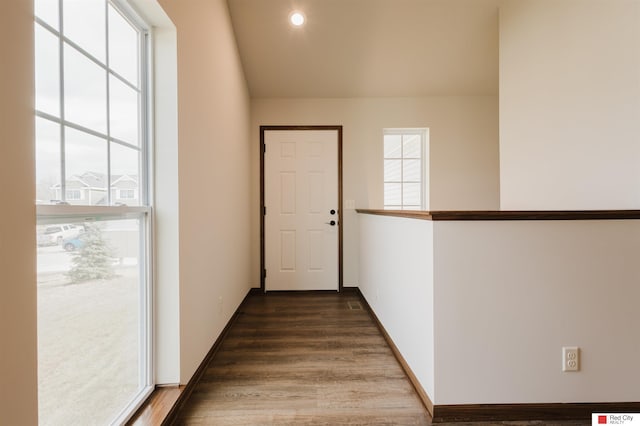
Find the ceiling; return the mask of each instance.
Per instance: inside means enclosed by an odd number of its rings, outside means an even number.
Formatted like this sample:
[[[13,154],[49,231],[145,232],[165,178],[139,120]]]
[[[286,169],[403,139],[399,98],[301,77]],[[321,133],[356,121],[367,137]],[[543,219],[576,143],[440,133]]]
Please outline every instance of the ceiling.
[[[498,5],[500,0],[228,0],[233,25],[251,96],[255,98],[278,97],[374,97],[400,96],[475,95],[498,94]],[[292,28],[287,19],[293,9],[302,10],[308,22],[301,28]]]

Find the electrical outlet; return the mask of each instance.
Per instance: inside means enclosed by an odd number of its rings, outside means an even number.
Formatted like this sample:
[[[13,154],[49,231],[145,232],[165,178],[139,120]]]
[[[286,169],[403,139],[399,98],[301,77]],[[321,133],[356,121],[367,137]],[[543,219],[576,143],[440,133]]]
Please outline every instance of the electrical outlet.
[[[578,347],[562,347],[563,358],[562,371],[565,372],[579,371],[580,367],[580,351]]]

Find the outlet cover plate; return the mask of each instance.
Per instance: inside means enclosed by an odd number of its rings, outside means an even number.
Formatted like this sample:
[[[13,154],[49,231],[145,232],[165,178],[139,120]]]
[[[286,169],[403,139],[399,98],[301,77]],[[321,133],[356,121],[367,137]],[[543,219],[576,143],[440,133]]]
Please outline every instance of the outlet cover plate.
[[[578,347],[573,346],[571,347],[563,347],[562,350],[563,357],[562,372],[575,372],[580,370],[580,352]]]

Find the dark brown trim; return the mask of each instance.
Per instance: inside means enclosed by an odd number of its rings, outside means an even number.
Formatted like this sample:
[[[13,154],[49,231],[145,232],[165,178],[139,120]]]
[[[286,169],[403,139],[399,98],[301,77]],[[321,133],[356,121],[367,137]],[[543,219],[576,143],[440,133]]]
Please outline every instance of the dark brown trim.
[[[567,420],[584,421],[584,424],[591,424],[591,413],[640,413],[640,402],[629,402],[627,403],[548,403],[540,404],[489,404],[467,405],[436,405],[434,408],[433,423],[454,422],[485,422],[508,421],[556,421]]]
[[[265,296],[274,295],[291,295],[314,294],[336,294],[336,290],[271,290],[263,295]]]
[[[335,126],[338,133],[338,225],[339,223],[338,230],[339,241],[338,256],[339,282],[338,291],[343,292],[343,230],[344,226],[343,213],[343,160],[342,153],[343,135],[342,126]]]
[[[418,219],[436,221],[487,221],[536,220],[619,220],[640,219],[640,210],[599,210],[577,211],[418,211],[396,210],[357,209],[357,213],[366,214],[388,216]]]
[[[260,157],[260,203],[259,207],[260,223],[260,272],[259,270],[260,278],[260,289],[264,292],[266,291],[265,284],[265,256],[264,252],[265,248],[265,217],[264,213],[265,205],[265,192],[264,188],[265,178],[264,162],[265,146],[264,136],[265,126],[260,126],[260,143],[259,147]]]
[[[339,282],[338,290],[340,293],[343,289],[343,203],[342,199],[343,175],[342,169],[343,165],[342,157],[343,129],[341,125],[294,126],[283,126],[265,125],[260,127],[260,228],[260,276],[261,290],[266,292],[264,270],[265,272],[265,226],[264,211],[265,207],[264,186],[265,182],[264,167],[264,132],[272,130],[280,131],[287,130],[335,130],[338,134],[338,235],[339,239],[338,256]]]
[[[422,402],[425,407],[433,417],[434,411],[434,405],[433,403],[408,364],[395,344],[393,340],[384,327],[362,293],[359,288],[355,288],[366,309],[377,326],[397,360],[412,384]]]
[[[171,426],[175,424],[178,419],[178,415],[180,411],[193,392],[196,386],[201,379],[210,363],[218,351],[229,330],[240,314],[243,306],[250,295],[260,291],[259,289],[251,288],[224,328],[195,372],[178,397],[175,403],[161,424],[163,426]]]

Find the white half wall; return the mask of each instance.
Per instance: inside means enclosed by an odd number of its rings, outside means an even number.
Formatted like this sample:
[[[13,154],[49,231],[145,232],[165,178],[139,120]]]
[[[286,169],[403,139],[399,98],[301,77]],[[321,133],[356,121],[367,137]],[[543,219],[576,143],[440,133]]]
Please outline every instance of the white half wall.
[[[177,32],[178,112],[178,163],[180,319],[180,383],[187,383],[250,288],[251,274],[250,256],[251,190],[251,155],[249,143],[249,126],[250,108],[248,92],[225,0],[197,0],[183,1],[159,0],[161,4],[174,24]]]
[[[640,400],[640,390],[638,386],[640,350],[638,335],[640,328],[640,264],[636,259],[640,249],[640,220],[562,221],[492,221],[464,222],[430,221],[362,214],[360,218],[361,232],[361,291],[435,405],[634,402]],[[580,347],[580,372],[562,372],[562,349],[565,345]]]
[[[0,68],[0,162],[0,197],[2,204],[0,226],[0,268],[2,275],[0,282],[0,373],[2,388],[2,397],[0,401],[0,423],[11,425],[38,425],[37,386],[37,330],[35,196],[34,92],[34,44],[33,1],[7,0],[2,2],[0,17],[0,54],[2,61]]]
[[[383,128],[425,127],[430,129],[430,208],[434,210],[494,210],[499,208],[498,108],[496,96],[471,96],[467,97],[313,99],[251,99],[252,195],[252,212],[259,212],[259,126],[264,125],[343,125],[343,200],[354,200],[356,208],[383,208]],[[344,253],[344,286],[358,286],[359,240],[358,216],[354,210],[345,209],[343,213]],[[258,287],[260,282],[259,213],[251,216],[252,248],[252,270],[254,286]]]
[[[640,358],[640,261],[640,221],[594,221],[434,222],[434,242],[436,404],[631,402],[640,400],[640,368],[637,362]],[[581,348],[581,371],[562,373],[562,346],[577,346]]]
[[[394,217],[367,215],[360,215],[361,236],[360,243],[361,253],[360,290],[433,403],[435,395],[434,336],[433,225],[432,221],[410,220]]]
[[[500,166],[501,210],[585,209],[636,209],[640,207],[640,84],[640,1],[633,0],[505,0],[500,9],[500,79],[499,86],[500,108]]]

